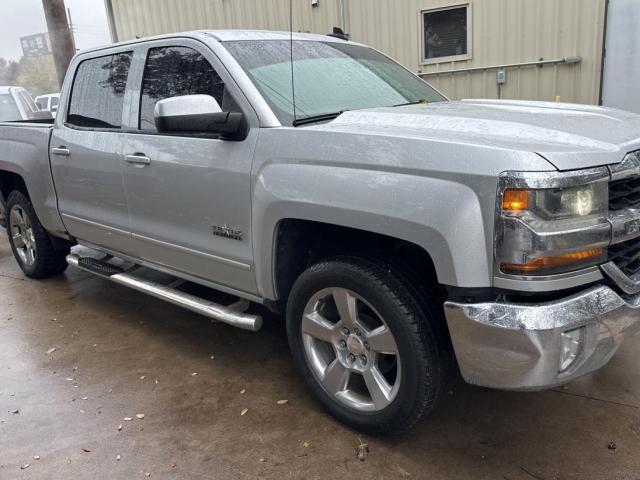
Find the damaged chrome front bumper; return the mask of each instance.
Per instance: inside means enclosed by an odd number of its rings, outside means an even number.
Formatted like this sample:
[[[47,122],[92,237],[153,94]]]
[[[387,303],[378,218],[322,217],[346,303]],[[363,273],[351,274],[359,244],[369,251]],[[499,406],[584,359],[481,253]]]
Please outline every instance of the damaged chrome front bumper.
[[[547,388],[565,383],[604,366],[614,354],[624,338],[640,329],[640,294],[622,296],[607,286],[597,286],[575,295],[552,302],[528,304],[493,302],[471,304],[446,302],[445,309],[448,325],[456,355],[463,377],[469,383],[488,387],[511,390],[533,390]]]

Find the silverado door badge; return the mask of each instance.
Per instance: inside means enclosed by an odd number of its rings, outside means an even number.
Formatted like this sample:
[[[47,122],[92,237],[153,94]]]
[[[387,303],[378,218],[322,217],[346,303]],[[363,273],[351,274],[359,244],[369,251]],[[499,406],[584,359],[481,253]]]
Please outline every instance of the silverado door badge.
[[[243,231],[239,229],[235,229],[231,228],[226,224],[222,225],[224,226],[214,225],[213,224],[212,229],[213,235],[225,238],[241,241],[243,240]]]

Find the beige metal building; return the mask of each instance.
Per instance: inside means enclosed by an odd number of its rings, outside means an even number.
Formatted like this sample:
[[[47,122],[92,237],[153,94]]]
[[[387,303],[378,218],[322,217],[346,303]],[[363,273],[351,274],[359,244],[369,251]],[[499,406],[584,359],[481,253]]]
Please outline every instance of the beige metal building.
[[[353,40],[373,46],[420,74],[452,99],[473,97],[548,100],[595,104],[600,103],[607,0],[293,0],[293,30],[326,33],[339,25]],[[289,30],[289,0],[105,0],[113,39],[119,41],[164,33],[196,29],[245,28]]]

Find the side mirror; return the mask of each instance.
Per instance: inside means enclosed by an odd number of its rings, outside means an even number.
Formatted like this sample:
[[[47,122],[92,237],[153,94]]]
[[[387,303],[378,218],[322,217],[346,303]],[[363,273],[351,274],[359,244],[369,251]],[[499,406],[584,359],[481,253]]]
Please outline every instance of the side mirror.
[[[163,133],[190,133],[194,134],[201,133],[219,134],[228,137],[232,137],[239,132],[243,124],[243,114],[238,112],[223,112],[216,100],[210,95],[186,95],[164,99],[157,102],[154,111],[154,119],[157,130]]]

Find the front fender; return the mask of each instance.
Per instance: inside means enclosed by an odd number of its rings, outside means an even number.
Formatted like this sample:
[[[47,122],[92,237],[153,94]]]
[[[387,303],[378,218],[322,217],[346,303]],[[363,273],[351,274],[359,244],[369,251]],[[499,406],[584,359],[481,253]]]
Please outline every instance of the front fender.
[[[270,162],[263,167],[257,176],[253,194],[254,244],[256,261],[255,268],[260,293],[266,298],[274,299],[276,295],[274,283],[274,242],[278,223],[285,219],[301,219],[359,229],[385,235],[416,244],[426,250],[432,258],[440,283],[464,287],[490,286],[491,282],[492,236],[494,231],[486,231],[481,202],[472,188],[449,179],[429,177],[397,171],[355,168],[342,165],[286,162],[280,163]],[[489,191],[496,192],[495,183]]]

